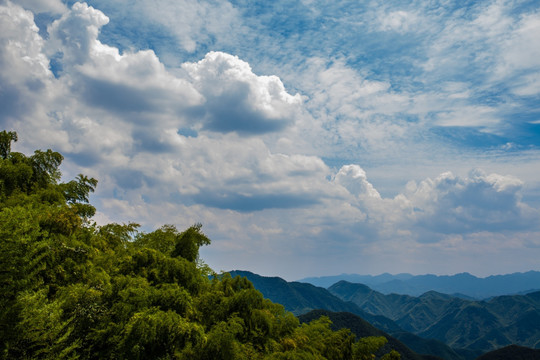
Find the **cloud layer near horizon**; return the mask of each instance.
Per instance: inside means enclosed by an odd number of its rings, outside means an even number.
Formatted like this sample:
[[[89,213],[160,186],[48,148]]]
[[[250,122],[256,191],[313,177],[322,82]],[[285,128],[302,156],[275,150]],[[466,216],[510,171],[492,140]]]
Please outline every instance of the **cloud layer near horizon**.
[[[99,221],[140,222],[147,229],[169,222],[182,228],[201,221],[214,243],[205,253],[207,261],[218,270],[240,268],[292,278],[341,272],[474,272],[478,274],[530,270],[540,252],[539,160],[538,109],[530,106],[540,95],[540,56],[534,52],[540,19],[537,7],[519,13],[510,3],[486,2],[475,8],[459,10],[468,16],[456,17],[450,8],[443,24],[437,22],[437,10],[410,5],[410,9],[376,8],[351,9],[357,21],[370,14],[372,37],[381,42],[417,38],[410,47],[421,47],[422,55],[400,67],[362,63],[351,54],[341,57],[321,51],[345,45],[329,43],[350,19],[321,18],[321,13],[336,14],[342,10],[311,2],[297,3],[306,37],[303,42],[283,28],[283,34],[272,34],[264,29],[279,20],[261,10],[252,16],[239,4],[198,2],[179,16],[185,21],[179,29],[161,11],[178,12],[177,3],[162,1],[162,6],[142,14],[149,5],[143,0],[135,2],[125,13],[149,26],[158,22],[179,45],[178,52],[137,49],[137,40],[125,33],[100,36],[112,20],[100,9],[80,2],[69,6],[54,0],[43,2],[0,1],[0,122],[3,128],[18,131],[20,140],[15,149],[28,152],[36,148],[53,148],[67,157],[63,170],[67,178],[81,172],[100,179],[95,199]],[[254,47],[244,53],[250,62],[225,51],[200,51],[221,48],[231,52],[243,36]],[[318,19],[334,32],[320,38],[321,50],[308,43],[318,36],[312,23]],[[222,12],[228,20],[218,27],[210,19]],[[355,49],[375,52],[381,44],[366,44]],[[276,51],[275,57],[256,47],[263,44]],[[393,59],[410,56],[397,49]],[[306,47],[304,58],[293,45]],[[477,75],[469,79],[460,67]],[[253,69],[275,71],[266,76]],[[258,41],[248,35],[259,31]],[[343,42],[353,41],[344,33]],[[409,73],[394,74],[400,68]]]

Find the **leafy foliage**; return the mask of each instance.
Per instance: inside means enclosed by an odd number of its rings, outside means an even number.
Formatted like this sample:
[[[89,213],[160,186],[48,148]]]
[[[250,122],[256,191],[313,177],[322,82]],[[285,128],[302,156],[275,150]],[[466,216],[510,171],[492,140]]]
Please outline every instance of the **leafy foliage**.
[[[357,342],[349,330],[331,331],[331,321],[325,317],[300,325],[298,319],[282,306],[265,299],[246,278],[225,275],[208,277],[209,268],[199,259],[199,248],[210,243],[198,223],[181,233],[168,224],[150,233],[139,232],[137,224],[111,224],[99,226],[89,220],[96,210],[89,204],[89,194],[94,191],[98,181],[83,175],[63,184],[59,169],[63,156],[50,150],[36,151],[32,157],[11,151],[11,142],[17,140],[17,133],[2,131],[0,138],[0,358],[5,359],[350,359],[373,359],[372,353],[384,344],[384,338],[362,339]],[[396,359],[396,354],[387,354],[383,359]]]

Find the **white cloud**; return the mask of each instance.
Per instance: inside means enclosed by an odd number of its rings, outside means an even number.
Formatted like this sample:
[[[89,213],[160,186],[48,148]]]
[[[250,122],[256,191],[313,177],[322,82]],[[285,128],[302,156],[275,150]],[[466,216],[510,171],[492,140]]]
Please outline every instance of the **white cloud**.
[[[455,177],[451,172],[444,173],[433,180],[429,179],[424,180],[412,191],[405,194],[414,209],[417,224],[421,229],[428,230],[428,236],[433,236],[434,233],[445,234],[456,234],[473,233],[482,231],[497,232],[511,231],[519,229],[536,229],[538,225],[535,219],[540,215],[538,211],[528,206],[522,202],[520,193],[523,185],[521,181],[511,176],[504,176],[496,174],[488,175],[480,171],[474,171],[466,178]],[[431,241],[434,239],[425,239]]]
[[[440,126],[456,126],[479,127],[493,127],[500,122],[496,109],[488,106],[474,105],[463,105],[454,111],[450,110],[438,114],[435,118],[434,124]]]
[[[375,156],[387,156],[386,151],[398,148],[400,143],[407,135],[412,125],[401,118],[400,114],[412,108],[413,103],[409,94],[394,92],[389,82],[370,79],[356,70],[346,65],[343,60],[328,61],[318,58],[310,58],[302,76],[302,88],[306,90],[307,99],[305,105],[310,112],[310,119],[301,135],[311,131],[318,140],[317,144],[324,153],[332,152],[338,149],[342,154],[364,148]]]
[[[335,182],[343,186],[352,194],[356,196],[366,196],[375,198],[380,199],[380,195],[373,185],[367,181],[367,177],[365,172],[360,166],[352,164],[354,165],[346,165],[341,168],[337,174],[334,179]]]
[[[537,94],[538,83],[536,80],[540,71],[540,44],[537,36],[540,26],[540,12],[536,11],[519,13],[514,2],[494,1],[478,2],[469,12],[469,17],[452,17],[436,22],[440,15],[436,14],[432,23],[433,34],[429,42],[428,59],[423,65],[424,69],[433,75],[448,79],[466,78],[474,75],[479,83],[474,84],[478,91],[488,91],[502,85],[510,86],[517,95],[532,95]]]
[[[540,93],[540,42],[538,34],[540,33],[540,12],[524,15],[515,26],[502,44],[500,50],[501,59],[495,72],[513,85],[513,92],[518,95],[525,96],[536,95]]]
[[[202,101],[202,97],[185,79],[179,78],[169,73],[151,50],[124,53],[120,54],[118,49],[101,43],[98,39],[100,28],[110,20],[100,11],[81,3],[76,3],[70,12],[63,15],[61,19],[55,21],[49,28],[51,47],[62,54],[63,79],[73,91],[79,93],[82,99],[93,107],[99,107],[113,112],[124,113],[126,117],[132,117],[132,121],[146,112],[181,117],[182,111],[191,106],[197,105]]]
[[[52,85],[52,74],[49,70],[49,60],[42,52],[44,42],[38,33],[38,29],[34,22],[33,13],[7,1],[6,5],[0,6],[0,67],[1,71],[0,76],[0,109],[0,123],[4,127],[12,128],[13,124],[21,117],[32,114],[39,109],[43,100],[48,101]]]
[[[99,48],[99,43],[97,39],[98,34],[101,27],[109,22],[109,18],[100,11],[84,3],[75,3],[69,12],[63,15],[61,19],[54,21],[48,29],[50,36],[51,47],[57,51],[61,51],[63,58],[63,63],[67,66],[79,65],[85,62],[91,54]]]
[[[416,14],[409,12],[401,10],[391,11],[387,13],[380,13],[378,21],[379,21],[381,30],[386,31],[393,30],[401,33],[405,33],[415,26],[418,21]]]
[[[196,63],[186,63],[182,66],[189,74],[196,89],[205,97],[206,101],[201,110],[205,128],[213,131],[228,132],[235,131],[243,133],[261,133],[280,130],[293,121],[303,100],[299,94],[293,95],[288,94],[279,78],[275,76],[258,76],[253,73],[249,65],[235,56],[220,52],[209,52],[204,59]]]
[[[530,14],[526,14],[516,23],[512,24],[511,32],[507,35],[501,45],[500,53],[502,62],[499,66],[502,73],[506,73],[511,71],[527,69],[540,70],[540,41],[538,34],[540,31],[540,12]]]
[[[36,79],[40,80],[49,76],[49,61],[41,52],[43,45],[43,41],[38,33],[38,29],[34,22],[34,18],[32,13],[8,2],[5,6],[0,7],[0,16],[2,20],[0,24],[0,39],[3,50],[0,59],[2,68],[11,70],[2,72],[3,78],[12,81],[19,81],[21,77],[25,77],[27,80]]]

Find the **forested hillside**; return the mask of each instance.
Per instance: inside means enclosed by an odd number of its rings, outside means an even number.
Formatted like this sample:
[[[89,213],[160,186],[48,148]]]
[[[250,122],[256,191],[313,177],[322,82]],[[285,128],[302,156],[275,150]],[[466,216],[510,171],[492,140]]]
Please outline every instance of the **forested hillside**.
[[[458,298],[432,291],[426,293],[419,297],[393,294],[385,295],[371,289],[364,285],[341,281],[330,287],[329,291],[343,300],[353,302],[363,310],[371,314],[385,316],[391,319],[404,329],[425,338],[437,339],[456,349],[478,350],[484,352],[490,351],[513,344],[535,348],[540,347],[540,292],[535,292],[525,295],[501,296],[493,298],[488,301],[473,301]]]
[[[451,348],[439,341],[431,339],[425,339],[407,332],[389,318],[379,315],[374,315],[367,313],[351,302],[344,301],[333,295],[326,289],[308,284],[297,282],[288,282],[281,278],[261,276],[248,271],[230,271],[230,275],[245,277],[251,281],[256,289],[260,290],[265,298],[284,305],[287,310],[295,312],[302,319],[312,318],[313,314],[327,314],[332,320],[335,328],[349,328],[358,336],[383,336],[389,339],[386,347],[391,347],[401,353],[403,359],[410,358],[408,354],[413,350],[419,354],[428,354],[450,360],[460,358]],[[409,347],[408,351],[401,351],[404,346]],[[474,354],[466,359],[475,359]],[[398,339],[401,344],[394,347]],[[346,316],[350,318],[346,321],[342,320]],[[339,320],[339,324],[334,321],[337,317]],[[358,331],[361,326],[363,331]]]
[[[199,248],[210,243],[198,224],[181,232],[169,224],[149,233],[139,231],[137,223],[98,225],[91,221],[96,209],[89,203],[89,195],[98,184],[95,179],[80,175],[74,180],[62,183],[59,167],[63,159],[62,155],[51,150],[34,152],[31,156],[11,151],[11,143],[17,140],[17,133],[2,131],[0,135],[0,357],[4,359],[335,359],[372,359],[371,355],[384,341],[379,338],[356,339],[349,330],[332,331],[330,319],[323,317],[301,326],[296,317],[282,306],[265,299],[246,278],[227,275],[209,277],[211,270],[199,259]],[[381,356],[385,359],[398,359],[399,355],[394,352]]]
[[[326,316],[330,318],[332,322],[332,329],[337,330],[345,328],[350,329],[358,338],[376,336],[387,338],[387,342],[380,351],[396,350],[400,353],[403,360],[463,360],[459,355],[452,351],[449,347],[443,348],[440,343],[434,340],[430,344],[437,349],[424,349],[425,351],[413,351],[399,340],[380,330],[374,327],[365,320],[355,314],[342,312],[333,312],[325,310],[315,310],[299,316],[300,322],[309,322],[322,316]],[[424,354],[432,354],[435,353],[439,355],[421,355]],[[423,344],[429,344],[429,341],[424,341]]]
[[[524,295],[502,296],[485,301],[473,301],[431,291],[419,297],[395,294],[385,295],[371,289],[367,286],[342,281],[327,289],[298,282],[288,282],[278,277],[265,277],[246,271],[230,271],[231,276],[240,276],[248,278],[265,297],[285,305],[286,309],[300,314],[299,319],[308,319],[315,314],[326,314],[332,319],[334,328],[346,327],[363,337],[371,329],[364,320],[379,329],[372,335],[381,334],[380,329],[390,335],[383,335],[389,339],[387,346],[400,342],[417,354],[427,354],[446,359],[473,360],[484,353],[515,343],[532,348],[539,348],[540,321],[537,315],[540,308],[540,291]],[[404,351],[399,347],[392,347],[402,354],[402,358],[409,358],[409,351]],[[307,310],[314,310],[307,314]]]

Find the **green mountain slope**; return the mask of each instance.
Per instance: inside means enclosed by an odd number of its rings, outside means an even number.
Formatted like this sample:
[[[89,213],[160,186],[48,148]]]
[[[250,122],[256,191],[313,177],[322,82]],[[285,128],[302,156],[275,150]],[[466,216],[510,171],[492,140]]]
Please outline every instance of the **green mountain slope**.
[[[530,347],[540,347],[540,292],[536,292],[525,295],[503,296],[493,298],[488,301],[473,301],[455,297],[431,291],[417,297],[393,294],[385,295],[362,284],[354,284],[342,281],[330,286],[329,291],[343,300],[351,301],[370,314],[386,316],[394,321],[405,330],[416,334],[424,338],[431,338],[439,340],[456,349],[463,349],[486,352],[512,344],[517,344]]]
[[[476,359],[478,360],[540,360],[540,350],[523,347],[516,345],[512,345],[484,354]]]
[[[332,311],[337,311],[358,312],[363,313],[355,304],[343,301],[324,289],[306,283],[288,282],[278,277],[265,277],[246,271],[229,271],[232,277],[240,276],[245,277],[254,284],[255,288],[262,292],[265,297],[275,302],[283,305],[287,310],[297,314],[302,314],[314,309],[326,309]]]
[[[437,359],[456,360],[463,360],[460,356],[449,347],[437,341],[426,341],[415,336],[415,335],[407,333],[409,337],[415,337],[418,339],[406,339],[413,343],[417,341],[418,348],[422,351],[409,348],[400,340],[376,328],[360,317],[354,314],[341,312],[335,313],[324,310],[315,310],[306,314],[298,316],[301,322],[308,322],[323,315],[328,316],[333,323],[332,328],[336,330],[343,328],[348,328],[358,337],[379,336],[383,336],[387,338],[389,342],[381,349],[388,353],[392,349],[398,351],[401,355],[402,360],[433,360]],[[434,352],[440,356],[428,355],[420,355],[423,354],[433,354]]]
[[[283,304],[288,311],[291,311],[298,315],[304,314],[309,311],[322,309],[340,313],[351,313],[363,319],[373,326],[387,333],[404,335],[405,331],[393,321],[383,316],[370,314],[360,309],[361,308],[351,302],[345,301],[332,294],[326,289],[308,284],[296,282],[288,282],[280,278],[274,277],[266,277],[258,275],[248,271],[230,271],[232,277],[239,276],[246,277],[264,296],[274,302]],[[454,354],[453,350],[442,342],[434,340],[427,340],[411,334],[411,336],[404,336],[404,344],[411,348],[426,350],[425,353],[441,357],[447,359],[455,359],[455,357],[444,357],[448,354]]]

